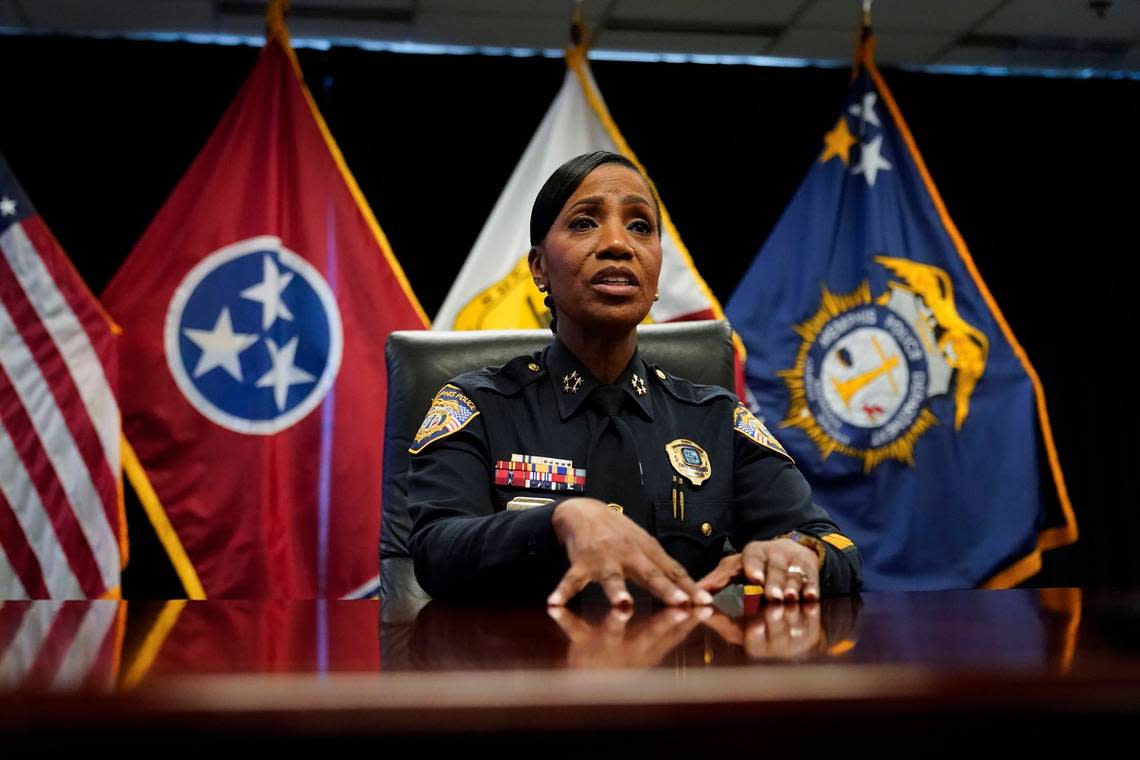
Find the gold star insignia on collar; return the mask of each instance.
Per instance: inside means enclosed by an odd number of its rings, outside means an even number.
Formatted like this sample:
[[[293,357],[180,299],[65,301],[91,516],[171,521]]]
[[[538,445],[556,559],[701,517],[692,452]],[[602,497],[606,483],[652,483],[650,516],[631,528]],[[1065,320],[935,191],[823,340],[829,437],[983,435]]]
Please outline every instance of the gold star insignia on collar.
[[[642,396],[647,393],[647,389],[643,380],[635,373],[632,375],[631,382],[633,387],[638,396]]]
[[[575,370],[562,378],[563,388],[564,392],[576,394],[582,385],[583,379]]]

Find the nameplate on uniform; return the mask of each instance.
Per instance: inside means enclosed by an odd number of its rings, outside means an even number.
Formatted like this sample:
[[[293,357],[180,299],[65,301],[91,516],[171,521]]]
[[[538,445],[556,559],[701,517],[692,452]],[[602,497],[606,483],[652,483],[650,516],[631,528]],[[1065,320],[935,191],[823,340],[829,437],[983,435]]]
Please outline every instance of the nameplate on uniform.
[[[557,491],[584,491],[586,470],[582,468],[574,468],[572,460],[521,454],[512,454],[509,460],[499,460],[495,462],[495,484],[501,486]]]
[[[506,504],[506,511],[524,511],[548,504],[553,503],[554,499],[549,498],[531,497],[516,497]]]

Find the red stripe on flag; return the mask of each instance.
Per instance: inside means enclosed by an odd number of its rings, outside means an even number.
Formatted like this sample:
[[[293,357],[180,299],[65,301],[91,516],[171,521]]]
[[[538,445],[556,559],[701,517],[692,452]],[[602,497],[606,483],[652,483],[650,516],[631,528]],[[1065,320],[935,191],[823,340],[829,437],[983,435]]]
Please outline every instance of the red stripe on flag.
[[[14,510],[4,494],[0,491],[0,544],[28,596],[34,599],[45,599],[50,597],[39,561],[34,552],[21,525],[16,518]],[[0,645],[0,653],[4,647]]]
[[[104,453],[99,437],[78,390],[58,348],[19,284],[6,258],[0,255],[0,299],[40,369],[59,408],[99,496],[114,534],[118,535],[118,499],[117,482]]]
[[[88,673],[83,680],[82,689],[98,690],[105,689],[113,684],[115,679],[115,666],[121,640],[121,629],[124,623],[122,616],[125,611],[120,607],[116,612],[116,618],[107,629],[97,655],[91,665]],[[98,601],[93,604],[111,604],[107,601]]]
[[[78,631],[92,602],[84,601],[70,601],[62,603],[27,675],[24,685],[46,685],[52,680],[75,640]]]
[[[33,602],[21,601],[10,601],[0,603],[0,659],[3,657],[14,640],[28,612],[33,606]]]
[[[117,357],[114,344],[114,336],[97,300],[81,279],[57,240],[39,216],[35,215],[21,221],[21,225],[55,283],[87,334],[103,367],[111,388],[117,388]]]
[[[26,411],[23,407],[6,371],[0,365],[0,421],[9,432],[12,442],[38,493],[70,565],[85,595],[98,598],[105,590],[92,549],[83,533],[60,481]]]

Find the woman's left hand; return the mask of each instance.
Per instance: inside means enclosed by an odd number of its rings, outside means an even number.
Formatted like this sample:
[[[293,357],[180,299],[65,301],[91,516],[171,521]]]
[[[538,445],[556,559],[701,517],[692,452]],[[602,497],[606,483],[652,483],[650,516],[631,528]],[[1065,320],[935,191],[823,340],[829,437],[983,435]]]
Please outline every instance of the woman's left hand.
[[[698,582],[698,586],[714,594],[733,582],[738,580],[763,586],[766,599],[770,601],[817,601],[820,597],[819,558],[812,550],[788,538],[779,538],[766,541],[752,541],[745,546],[743,552],[724,557],[716,568]]]

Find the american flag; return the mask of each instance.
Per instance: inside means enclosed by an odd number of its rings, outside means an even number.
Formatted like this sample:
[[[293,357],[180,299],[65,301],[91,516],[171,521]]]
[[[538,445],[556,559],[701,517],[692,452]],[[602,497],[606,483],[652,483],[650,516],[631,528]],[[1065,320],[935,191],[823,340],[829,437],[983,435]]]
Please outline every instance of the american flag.
[[[101,692],[109,691],[115,686],[125,618],[125,602],[107,600],[85,601],[52,601],[0,601],[0,689],[25,689],[71,691],[83,689]]]
[[[116,395],[115,329],[0,156],[0,445],[0,599],[42,598],[77,599],[118,596],[121,561],[120,415]]]

